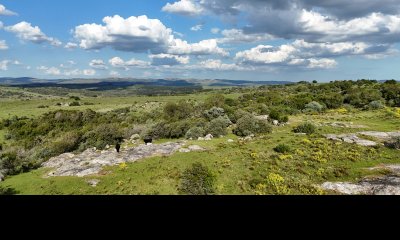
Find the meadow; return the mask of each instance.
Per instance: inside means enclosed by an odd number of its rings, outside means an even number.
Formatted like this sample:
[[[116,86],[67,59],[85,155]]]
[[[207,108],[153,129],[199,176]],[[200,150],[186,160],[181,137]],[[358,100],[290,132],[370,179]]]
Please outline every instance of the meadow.
[[[301,84],[296,86],[265,88],[266,87],[241,89],[235,92],[218,89],[208,92],[176,96],[155,96],[109,97],[93,98],[80,96],[80,103],[88,102],[92,104],[73,107],[56,106],[60,102],[74,101],[69,97],[48,97],[33,96],[31,100],[11,99],[0,99],[0,118],[5,119],[15,116],[35,119],[46,113],[62,110],[77,111],[92,109],[102,116],[122,108],[130,108],[125,115],[110,119],[122,119],[122,125],[129,129],[138,125],[149,124],[152,133],[166,131],[168,125],[182,127],[178,123],[189,124],[188,129],[192,127],[210,129],[211,120],[198,121],[203,111],[213,107],[225,108],[227,116],[234,122],[226,129],[226,133],[209,141],[192,140],[184,137],[187,130],[181,135],[161,134],[155,140],[154,144],[187,140],[187,145],[198,145],[206,151],[185,153],[177,152],[170,156],[157,156],[130,163],[105,168],[98,174],[82,177],[47,177],[47,173],[52,169],[38,168],[8,176],[5,181],[0,183],[0,187],[12,189],[16,194],[51,195],[90,194],[99,195],[173,195],[182,194],[180,188],[185,171],[196,163],[200,163],[209,170],[214,180],[212,193],[220,195],[272,195],[276,194],[291,195],[307,195],[338,194],[320,188],[321,184],[328,181],[337,182],[343,181],[356,182],[366,177],[375,177],[387,174],[385,170],[374,170],[368,169],[384,164],[400,164],[400,150],[385,147],[380,139],[370,138],[379,144],[374,147],[366,147],[350,143],[327,140],[323,135],[328,134],[354,133],[362,131],[374,131],[391,132],[400,131],[400,108],[381,95],[378,99],[385,105],[377,108],[367,106],[377,99],[365,99],[366,104],[362,107],[358,100],[350,104],[343,103],[328,108],[329,103],[321,103],[323,110],[314,109],[310,111],[304,108],[310,102],[322,99],[328,91],[314,95],[296,111],[297,100],[287,101],[307,92],[312,92],[317,89],[316,85]],[[246,140],[237,134],[237,126],[241,120],[235,114],[240,110],[256,115],[268,114],[273,116],[276,109],[283,109],[276,118],[284,119],[281,115],[288,115],[288,121],[277,126],[271,123],[271,132],[257,133]],[[129,120],[128,116],[136,113],[138,108],[145,112],[159,111],[158,119],[144,120],[140,124],[135,120]],[[9,128],[0,129],[0,142],[5,142],[5,146],[27,141],[24,137],[5,139]],[[316,129],[310,134],[295,133],[293,129],[304,123],[312,123]],[[197,106],[189,111],[184,111],[186,115],[182,117],[181,112],[174,111],[164,106],[184,107],[183,102],[190,102]],[[47,138],[62,136],[63,132],[51,131]],[[383,84],[365,84],[372,89],[379,89]],[[217,97],[222,95],[225,99],[222,104],[214,101]],[[96,188],[87,183],[94,179],[99,182]],[[355,127],[337,127],[332,123],[339,123]],[[275,95],[275,99],[268,103],[268,95]],[[157,103],[154,108],[146,108],[146,104]],[[125,141],[122,146],[133,147],[129,141]],[[346,99],[347,91],[342,94]],[[44,105],[49,108],[37,108]],[[318,85],[322,90],[325,85]],[[71,151],[82,151],[77,148]],[[71,131],[67,128],[62,131]],[[310,91],[304,88],[309,87]]]

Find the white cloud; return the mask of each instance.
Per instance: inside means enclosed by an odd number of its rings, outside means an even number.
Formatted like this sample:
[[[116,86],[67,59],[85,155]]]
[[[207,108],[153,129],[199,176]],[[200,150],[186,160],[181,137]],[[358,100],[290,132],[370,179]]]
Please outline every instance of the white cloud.
[[[43,72],[44,74],[48,75],[52,75],[56,76],[61,75],[61,73],[60,69],[59,69],[55,67],[51,67],[41,66],[36,69],[39,70]]]
[[[3,60],[1,61],[0,62],[0,70],[5,71],[7,71],[10,65],[21,65],[21,63],[17,60],[12,61],[10,60]]]
[[[70,60],[65,64],[60,64],[60,68],[68,69],[73,67],[73,66],[77,64],[73,61],[71,60]]]
[[[162,9],[162,11],[172,13],[184,15],[194,16],[195,15],[200,15],[203,11],[203,9],[200,5],[196,4],[191,0],[180,0],[180,1],[173,3],[167,3]]]
[[[249,50],[244,51],[236,53],[236,59],[240,59],[244,62],[249,62],[259,64],[264,64],[279,63],[286,62],[296,50],[293,46],[284,44],[278,47],[268,46],[270,45],[260,45],[256,47]]]
[[[229,54],[228,52],[218,46],[217,39],[211,39],[203,40],[198,43],[190,44],[185,41],[179,39],[175,39],[173,44],[170,47],[167,52],[167,53],[171,54],[180,55],[210,55],[214,54],[224,56],[228,56]]]
[[[183,64],[188,64],[190,60],[191,59],[187,56],[180,56],[168,54],[159,54],[155,55],[151,55],[149,56],[152,60],[152,65],[157,66],[171,66]]]
[[[94,76],[96,73],[97,72],[93,69],[86,69],[82,70],[78,69],[69,69],[71,68],[64,69],[62,72],[59,68],[53,67],[41,66],[36,68],[42,72],[47,75],[58,76],[65,76],[69,77],[74,76]]]
[[[116,71],[110,71],[109,75],[113,77],[117,77],[120,76],[120,73]]]
[[[149,50],[155,52],[160,52],[168,46],[169,41],[173,38],[172,34],[172,30],[165,27],[159,19],[150,19],[146,16],[132,17],[125,19],[117,15],[112,17],[105,17],[103,20],[106,26],[95,24],[86,24],[75,27],[75,37],[80,41],[80,47],[84,49],[100,49],[109,46],[117,50],[136,52],[145,52]]]
[[[130,67],[145,68],[149,66],[151,64],[148,62],[140,60],[132,59],[128,61],[125,61],[119,57],[115,57],[109,60],[110,65],[111,65],[116,68],[121,68],[129,71]]]
[[[192,29],[189,30],[194,31],[201,31],[203,29],[203,25],[201,24],[197,24],[199,25],[196,25],[190,28]]]
[[[221,71],[228,71],[241,70],[245,70],[235,64],[230,64],[222,63],[222,61],[218,59],[217,60],[213,59],[211,59],[204,61],[200,62],[197,68],[202,69],[212,70]]]
[[[93,69],[87,69],[83,70],[83,75],[88,76],[94,76],[96,73],[97,72]]]
[[[4,61],[0,61],[0,70],[5,71],[9,70],[8,69],[8,67],[11,61],[7,60],[2,60]]]
[[[78,47],[78,44],[70,42],[68,42],[64,47],[64,48],[69,49],[74,49]]]
[[[5,40],[0,40],[0,50],[7,50],[9,48],[8,45],[7,45]]]
[[[104,61],[99,59],[96,59],[92,60],[89,64],[92,68],[97,69],[103,70],[107,69],[107,67]]]
[[[168,28],[158,19],[150,19],[146,16],[132,17],[125,19],[117,15],[112,17],[106,17],[102,20],[106,25],[90,24],[86,24],[75,27],[75,37],[80,41],[80,47],[84,49],[101,49],[109,46],[116,50],[134,52],[146,52],[150,51],[153,54],[167,53],[177,55],[204,55],[217,54],[227,56],[228,54],[226,51],[219,47],[216,39],[210,39],[191,44],[186,41],[176,38],[172,34],[172,30]]]
[[[216,34],[218,34],[221,30],[218,28],[212,28],[211,31],[211,33]]]
[[[260,45],[254,48],[237,53],[235,59],[239,61],[239,65],[262,66],[295,66],[308,68],[312,69],[317,68],[333,68],[337,66],[337,62],[333,59],[325,58],[314,58],[320,56],[318,53],[311,54],[307,49],[295,48],[300,44],[296,41],[294,44],[285,44],[278,47],[275,47],[267,45]],[[312,54],[315,57],[311,57]]]
[[[54,46],[59,46],[63,44],[57,39],[50,37],[46,36],[40,29],[38,26],[32,27],[31,23],[25,22],[21,22],[12,26],[5,27],[5,30],[16,34],[18,38],[22,40],[29,41],[38,44],[45,43],[49,43]]]
[[[337,66],[337,62],[335,60],[331,59],[324,58],[320,59],[314,59],[312,58],[307,60],[309,60],[309,66],[308,64],[307,68],[322,68],[324,69],[333,68]]]
[[[7,9],[6,8],[4,5],[0,4],[0,15],[7,16],[17,15],[18,14]]]
[[[236,43],[234,44],[243,43],[248,43],[265,41],[274,39],[273,35],[261,33],[247,34],[246,34],[240,29],[230,29],[228,30],[224,30],[221,32],[224,37],[220,39],[218,39],[218,42],[223,43]]]

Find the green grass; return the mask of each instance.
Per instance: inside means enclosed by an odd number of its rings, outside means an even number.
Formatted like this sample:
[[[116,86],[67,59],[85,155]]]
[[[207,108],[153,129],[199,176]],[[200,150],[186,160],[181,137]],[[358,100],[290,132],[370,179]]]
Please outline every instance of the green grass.
[[[42,169],[8,178],[1,186],[14,188],[19,194],[99,194],[103,195],[114,194],[134,195],[139,194],[178,194],[177,189],[180,182],[180,174],[193,163],[199,162],[209,167],[217,175],[216,193],[225,195],[236,194],[279,194],[275,190],[261,184],[271,173],[280,175],[284,180],[285,187],[290,190],[289,194],[319,194],[312,186],[327,181],[356,181],[364,176],[381,174],[378,172],[372,172],[366,169],[384,163],[400,163],[399,152],[384,147],[370,148],[343,143],[338,144],[324,139],[319,133],[309,136],[297,135],[291,132],[296,123],[311,117],[306,115],[298,115],[292,124],[284,127],[274,128],[274,132],[251,142],[240,142],[236,136],[232,135],[210,141],[189,141],[187,145],[196,144],[206,148],[206,152],[176,153],[168,157],[155,157],[128,164],[126,169],[120,169],[119,166],[105,168],[102,174],[83,178],[69,177],[43,178],[47,170]],[[291,153],[281,154],[277,153],[272,150],[279,144],[289,145],[292,149]],[[398,125],[387,119],[382,119],[383,128],[389,130],[398,130]],[[90,179],[100,179],[98,187],[91,187],[86,181]],[[337,128],[336,132],[358,131],[356,129],[347,129]],[[380,112],[371,112],[368,116],[378,119]],[[373,127],[368,119],[360,120],[360,123]],[[329,132],[330,128],[319,128],[319,131]],[[227,143],[228,138],[234,139],[236,143]],[[254,185],[267,187],[256,190]],[[321,116],[312,116],[318,121]],[[164,142],[168,140],[161,140],[156,143]],[[363,112],[358,114],[365,116]]]
[[[102,112],[114,110],[120,108],[129,107],[135,104],[142,104],[148,102],[176,102],[183,99],[188,100],[190,99],[199,101],[203,101],[212,94],[210,93],[206,93],[202,94],[196,94],[177,96],[156,96],[152,97],[144,96],[120,97],[85,98],[82,98],[81,103],[87,102],[95,105],[85,105],[74,107],[55,106],[58,103],[69,103],[74,100],[67,98],[31,99],[33,100],[3,99],[0,98],[0,120],[14,116],[20,116],[34,117],[39,116],[47,112],[61,109],[68,110],[80,110],[91,109],[95,111],[102,111]],[[235,98],[239,97],[239,94],[229,94],[225,97]],[[47,108],[37,108],[40,106],[50,106]]]

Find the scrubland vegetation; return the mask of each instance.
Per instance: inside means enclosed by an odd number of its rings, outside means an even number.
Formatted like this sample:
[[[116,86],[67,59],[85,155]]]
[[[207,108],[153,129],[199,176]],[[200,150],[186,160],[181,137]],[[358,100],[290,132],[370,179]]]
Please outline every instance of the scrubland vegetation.
[[[19,89],[1,88],[0,101],[0,169],[7,180],[0,183],[0,194],[260,194],[322,194],[326,193],[317,186],[324,181],[347,180],[354,181],[370,173],[365,169],[383,163],[400,163],[399,154],[400,143],[399,138],[392,139],[374,147],[366,147],[327,140],[322,134],[335,133],[352,133],[355,129],[335,127],[326,123],[340,122],[355,125],[359,130],[400,131],[400,84],[393,81],[381,82],[362,80],[357,81],[338,81],[322,84],[302,82],[290,85],[268,86],[211,90],[177,96],[154,96],[114,97],[102,92],[90,95],[86,90],[69,92],[63,88],[60,94],[54,94],[44,89],[35,92]],[[90,148],[102,150],[124,139],[129,140],[134,133],[143,138],[150,137],[159,142],[184,140],[208,149],[203,152],[177,153],[168,157],[156,157],[127,164],[123,167],[107,167],[104,174],[82,178],[68,177],[42,178],[48,169],[38,168],[52,157],[69,152],[82,152]],[[96,188],[90,186],[85,182],[93,178],[102,180]],[[211,133],[215,138],[210,141],[198,141]],[[125,146],[132,146],[127,140]]]

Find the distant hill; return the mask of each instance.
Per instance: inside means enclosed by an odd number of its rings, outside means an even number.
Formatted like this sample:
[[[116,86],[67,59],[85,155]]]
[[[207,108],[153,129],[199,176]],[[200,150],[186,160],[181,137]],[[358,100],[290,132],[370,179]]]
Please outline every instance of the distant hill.
[[[124,78],[115,78],[93,79],[40,79],[25,77],[19,78],[0,78],[0,85],[28,87],[62,87],[76,89],[74,88],[85,89],[97,89],[116,88],[133,86],[137,85],[146,86],[175,87],[191,87],[210,86],[214,87],[235,86],[239,87],[242,86],[278,85],[290,84],[293,82],[283,81],[259,81],[237,80],[215,79],[206,79],[202,80],[196,79],[146,79]]]

